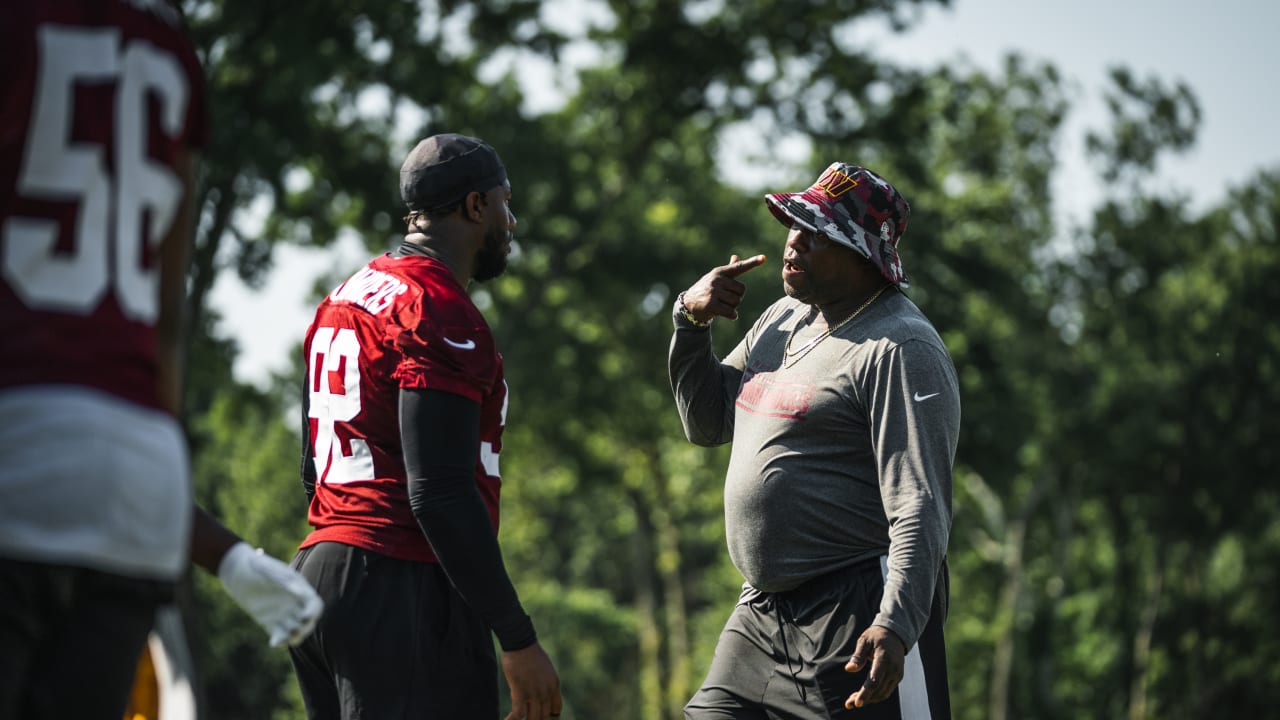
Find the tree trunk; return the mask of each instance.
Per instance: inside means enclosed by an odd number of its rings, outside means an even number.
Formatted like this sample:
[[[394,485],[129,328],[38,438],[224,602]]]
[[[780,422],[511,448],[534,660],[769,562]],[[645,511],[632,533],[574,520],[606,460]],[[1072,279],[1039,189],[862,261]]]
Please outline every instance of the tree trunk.
[[[227,232],[236,206],[235,198],[229,182],[206,191],[197,207],[197,216],[202,218],[205,207],[210,206],[211,223],[206,231],[197,235],[190,268],[186,306],[187,346],[188,353],[194,341],[195,333],[203,332],[204,313],[208,295],[217,277],[217,256],[223,235]]]
[[[1009,712],[1009,700],[1015,647],[1017,607],[1022,593],[1023,575],[1023,541],[1025,534],[1025,523],[1020,519],[1011,525],[1006,535],[1006,580],[1000,594],[997,615],[1001,629],[996,641],[992,669],[992,676],[988,715],[989,720],[1006,720]]]
[[[1143,720],[1148,717],[1147,702],[1148,673],[1150,660],[1152,640],[1162,593],[1164,566],[1163,552],[1157,549],[1155,565],[1149,577],[1146,598],[1135,634],[1133,646],[1133,658],[1134,672],[1130,687],[1130,700],[1128,712],[1128,720]]]
[[[1024,562],[1026,528],[1049,482],[1048,477],[1043,475],[1035,480],[1016,518],[1009,523],[1004,542],[1005,556],[1006,580],[1001,592],[997,612],[1001,630],[995,642],[988,716],[992,720],[1006,720],[1010,713],[1010,693],[1015,656],[1017,632],[1016,622],[1018,609],[1023,593],[1025,567]]]
[[[685,587],[681,573],[682,559],[679,528],[669,509],[674,507],[666,478],[654,462],[652,467],[653,487],[656,496],[652,516],[657,544],[656,566],[663,590],[667,645],[666,709],[669,717],[681,717],[684,703],[689,700],[690,649]],[[655,451],[650,457],[658,456]]]
[[[635,604],[639,653],[638,664],[639,695],[636,699],[641,720],[666,720],[664,711],[661,655],[662,647],[662,624],[657,611],[658,606],[653,569],[654,532],[650,513],[642,493],[632,491],[630,495],[635,509],[637,520],[635,540],[633,544],[635,576]]]
[[[1070,478],[1051,489],[1055,498],[1051,511],[1055,529],[1053,554],[1054,558],[1054,572],[1045,590],[1045,607],[1040,611],[1043,622],[1041,629],[1041,641],[1036,652],[1035,696],[1037,704],[1048,720],[1063,717],[1061,702],[1054,690],[1057,668],[1056,661],[1057,655],[1054,651],[1056,627],[1060,618],[1059,613],[1063,598],[1070,592],[1067,581],[1071,573],[1070,560],[1070,550],[1074,537],[1074,522],[1078,508],[1075,494],[1069,490],[1063,492],[1064,485],[1070,488]]]

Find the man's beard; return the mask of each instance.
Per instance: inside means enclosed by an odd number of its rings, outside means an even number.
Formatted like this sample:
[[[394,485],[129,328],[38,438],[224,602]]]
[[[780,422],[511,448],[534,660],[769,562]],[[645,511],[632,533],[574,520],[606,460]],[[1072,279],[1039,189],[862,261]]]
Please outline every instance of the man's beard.
[[[504,249],[506,238],[506,230],[492,229],[486,233],[484,246],[476,253],[473,274],[473,281],[482,282],[501,276],[507,267],[507,255]]]

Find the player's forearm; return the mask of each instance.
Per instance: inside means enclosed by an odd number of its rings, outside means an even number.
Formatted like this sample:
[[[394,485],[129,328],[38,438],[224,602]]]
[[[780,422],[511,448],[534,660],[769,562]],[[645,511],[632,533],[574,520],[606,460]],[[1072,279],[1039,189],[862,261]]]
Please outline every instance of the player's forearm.
[[[448,468],[427,468],[425,477],[409,479],[409,498],[413,513],[450,580],[470,606],[474,608],[496,634],[504,650],[517,650],[535,643],[536,637],[532,622],[522,607],[506,570],[491,520],[471,474]]]
[[[524,612],[503,563],[494,527],[476,483],[475,470],[480,440],[480,404],[461,396],[441,391],[411,389],[401,391],[399,403],[402,449],[408,481],[408,495],[411,509],[451,582],[497,635],[505,651],[523,648],[536,641],[532,623]]]
[[[201,507],[193,506],[194,515],[192,528],[191,557],[193,563],[214,575],[218,574],[221,561],[229,549],[241,540],[237,535],[228,529]]]

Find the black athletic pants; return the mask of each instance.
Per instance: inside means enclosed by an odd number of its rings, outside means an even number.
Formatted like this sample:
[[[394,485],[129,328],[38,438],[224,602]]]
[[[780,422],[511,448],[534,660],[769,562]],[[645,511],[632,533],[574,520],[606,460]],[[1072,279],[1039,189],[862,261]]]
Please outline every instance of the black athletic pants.
[[[339,543],[321,543],[300,550],[291,564],[314,586],[327,607],[314,633],[290,653],[310,720],[428,720],[462,718],[488,720],[499,717],[497,665],[490,631],[456,591],[438,564],[404,561]]]
[[[0,558],[0,718],[30,720],[65,720],[71,718],[118,720],[124,713],[139,657],[160,605],[174,600],[174,583],[123,577],[89,569]]]
[[[950,711],[942,628],[945,581],[940,577],[940,592],[936,592],[930,619],[917,644],[908,650],[903,680],[892,695],[883,702],[846,711],[844,701],[862,686],[870,666],[855,674],[844,670],[859,637],[877,613],[883,592],[883,565],[875,559],[812,581],[790,592],[752,595],[735,607],[718,641],[713,661],[704,683],[685,708],[686,720],[807,720],[811,719],[908,720],[950,720]]]

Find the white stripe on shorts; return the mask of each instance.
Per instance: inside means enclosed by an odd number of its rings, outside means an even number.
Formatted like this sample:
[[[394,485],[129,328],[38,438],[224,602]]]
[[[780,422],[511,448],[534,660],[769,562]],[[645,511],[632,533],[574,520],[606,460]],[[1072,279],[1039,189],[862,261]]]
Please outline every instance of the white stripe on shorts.
[[[925,676],[917,642],[910,650],[905,657],[904,675],[898,687],[900,711],[903,720],[931,720],[931,714]],[[887,578],[887,556],[880,556],[880,563],[883,579]]]

